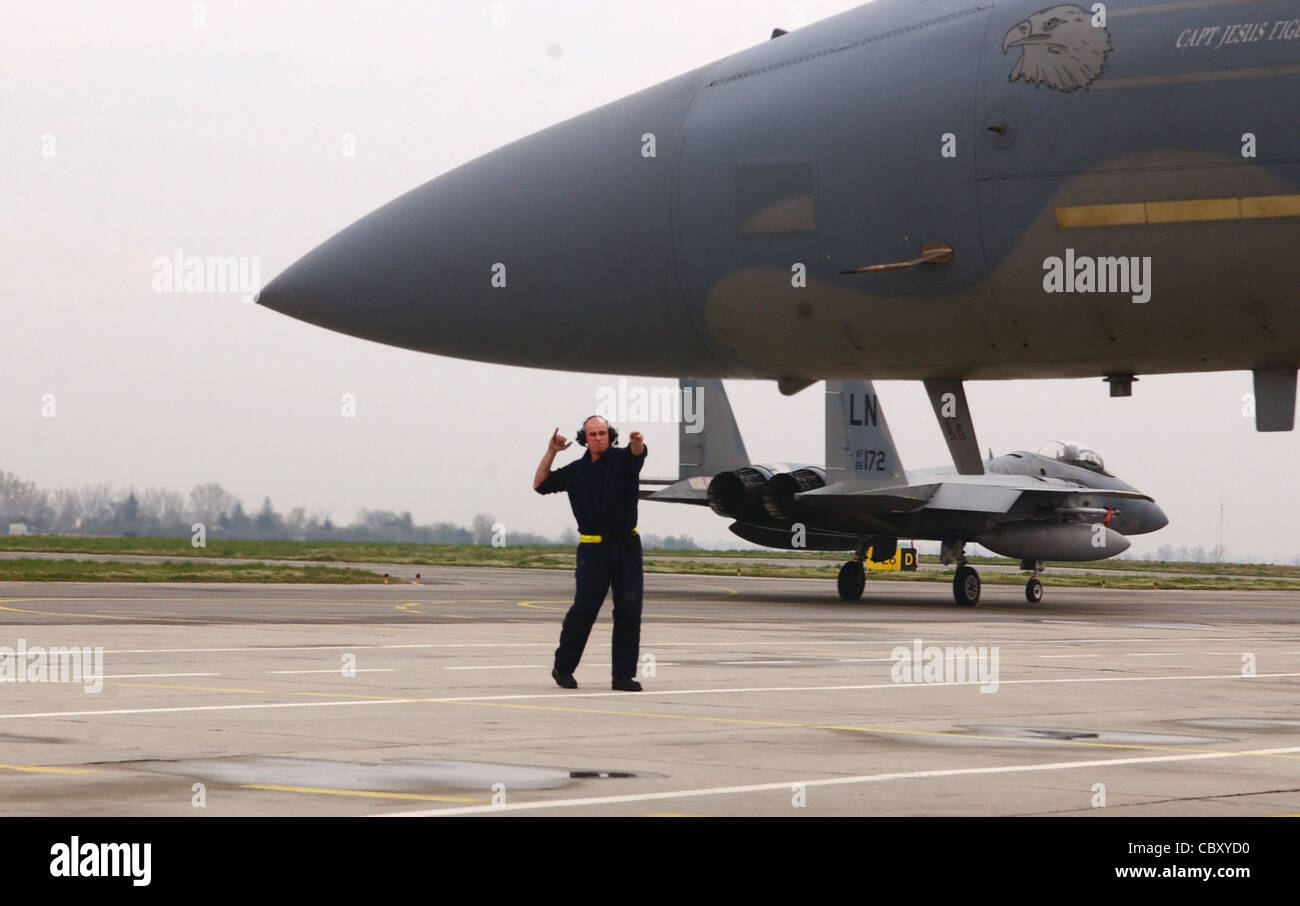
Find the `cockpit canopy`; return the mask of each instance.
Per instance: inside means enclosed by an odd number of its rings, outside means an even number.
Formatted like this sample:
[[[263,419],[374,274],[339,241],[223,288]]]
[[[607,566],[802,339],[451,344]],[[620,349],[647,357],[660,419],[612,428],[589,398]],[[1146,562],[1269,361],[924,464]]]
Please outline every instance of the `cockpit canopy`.
[[[1036,451],[1038,455],[1047,458],[1102,474],[1107,474],[1102,457],[1095,451],[1085,444],[1073,441],[1053,441],[1043,445]]]

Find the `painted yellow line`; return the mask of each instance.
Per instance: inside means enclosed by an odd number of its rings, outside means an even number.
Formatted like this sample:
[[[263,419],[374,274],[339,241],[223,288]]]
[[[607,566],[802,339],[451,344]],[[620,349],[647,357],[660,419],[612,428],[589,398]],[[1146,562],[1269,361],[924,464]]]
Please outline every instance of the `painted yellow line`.
[[[1056,226],[1061,229],[1234,220],[1300,217],[1300,194],[1287,195],[1255,196],[1093,205],[1061,206],[1055,208]]]
[[[1270,750],[1258,750],[1219,754],[1174,755],[1002,765],[914,771],[899,771],[851,776],[822,777],[804,780],[789,779],[779,782],[630,794],[519,802],[490,806],[462,807],[387,814],[383,817],[427,817],[485,813],[491,811],[512,812],[588,806],[600,806],[701,797],[788,791],[796,784],[806,788],[825,788],[897,781],[912,781],[925,779],[1000,775],[1070,770],[1076,771],[1082,768],[1111,769],[1123,766],[1143,766],[1285,752],[1300,752],[1299,746]]]
[[[661,613],[660,616],[666,619],[677,620],[697,620],[717,623],[726,622],[748,622],[742,620],[724,621],[715,616],[705,615],[695,615],[675,613]],[[543,606],[537,601],[516,601],[517,606],[559,613],[566,613],[569,607],[551,607]],[[723,602],[719,601],[673,601],[674,605],[688,604],[706,606]],[[725,603],[748,603],[744,602],[728,601]]]
[[[1158,13],[1212,8],[1226,6],[1242,5],[1255,2],[1255,0],[1181,0],[1181,2],[1170,2],[1126,9],[1109,10],[1108,15],[1112,18],[1119,18],[1131,16],[1149,15]]]
[[[562,613],[566,612],[568,608],[562,607],[550,607],[542,606],[540,601],[516,601],[517,606]]]
[[[644,712],[498,702],[468,701],[449,701],[445,703],[527,710],[555,711],[616,716],[731,724],[775,728],[827,730],[905,737],[927,737],[963,740],[1074,746],[1110,749],[1128,749],[1163,752],[1178,752],[1200,754],[1234,755],[1249,754],[1236,751],[1182,746],[1130,744],[1095,742],[1078,739],[1063,739],[1047,737],[1014,737],[938,731],[827,724],[816,724],[656,712]],[[1300,759],[1300,755],[1271,753],[1257,756],[1288,759]]]
[[[133,616],[79,613],[64,611],[58,611],[52,612],[24,609],[0,605],[0,611],[29,615],[35,615],[61,617],[78,617],[96,619],[105,619],[128,620],[138,622],[137,618]]]
[[[1300,195],[1275,195],[1268,196],[1242,197],[1241,202],[1242,217],[1246,219],[1300,216]]]
[[[461,803],[475,803],[483,800],[467,797],[440,796],[424,794],[358,790],[267,784],[244,784],[240,788],[259,790],[353,797]]]
[[[107,614],[84,613],[67,611],[47,611],[24,609],[0,605],[0,611],[29,615],[35,615],[55,617],[79,617],[92,619],[123,620],[139,623],[139,619],[137,615]],[[173,622],[200,625],[251,625],[244,621],[236,621],[200,618],[191,618],[176,616],[170,613],[156,614]],[[29,599],[53,602],[79,599],[63,598]],[[98,598],[81,599],[82,600],[110,600]],[[148,600],[146,599],[111,599],[115,600]]]
[[[393,701],[392,696],[376,696],[323,691],[275,690],[214,687],[191,685],[126,682],[105,682],[104,686],[165,689],[236,694],[269,695],[288,695],[364,701]],[[419,702],[423,699],[403,699],[403,701]]]
[[[1166,223],[1229,220],[1241,219],[1240,198],[1223,198],[1154,202],[1146,202],[1147,223]]]
[[[72,774],[77,775],[95,773],[94,769],[41,766],[10,764],[0,764],[0,770],[27,772],[65,774]]]
[[[685,813],[661,812],[648,814],[644,817],[659,818],[691,818],[706,817],[701,815]]]
[[[1071,206],[1056,207],[1055,211],[1057,227],[1063,229],[1097,226],[1112,226],[1141,224],[1146,222],[1145,204],[1141,203]]]
[[[416,607],[434,603],[445,603],[439,602],[423,601],[425,602],[409,602],[395,606],[395,609],[404,614],[409,615],[431,615],[424,611],[413,609]],[[435,614],[440,617],[473,620],[473,617],[450,613],[442,612]]]

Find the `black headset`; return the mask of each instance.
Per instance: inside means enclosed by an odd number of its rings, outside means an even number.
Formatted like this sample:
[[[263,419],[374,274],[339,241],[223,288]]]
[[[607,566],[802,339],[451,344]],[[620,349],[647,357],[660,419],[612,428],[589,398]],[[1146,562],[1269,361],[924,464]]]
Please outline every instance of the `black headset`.
[[[616,446],[618,435],[617,429],[610,425],[604,417],[597,414],[593,414],[583,421],[581,426],[575,437],[577,443],[585,448],[587,444],[585,436],[585,422],[596,417],[600,418],[606,423],[608,430],[610,448]]]

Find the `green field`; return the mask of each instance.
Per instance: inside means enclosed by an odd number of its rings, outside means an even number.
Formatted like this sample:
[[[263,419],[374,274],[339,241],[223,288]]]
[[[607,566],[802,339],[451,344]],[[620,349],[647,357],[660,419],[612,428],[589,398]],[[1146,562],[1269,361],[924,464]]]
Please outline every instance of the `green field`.
[[[0,581],[145,582],[215,582],[367,584],[383,583],[383,576],[363,570],[313,566],[298,567],[257,564],[226,565],[200,562],[161,563],[110,562],[77,560],[21,558],[0,560]]]
[[[0,536],[0,551],[151,555],[185,558],[196,562],[172,564],[105,563],[84,561],[0,560],[0,580],[129,581],[376,582],[383,578],[365,571],[276,565],[227,565],[200,562],[205,558],[288,560],[349,563],[573,569],[573,547],[494,547],[487,545],[428,545],[389,543],[300,541],[213,540],[204,548],[193,548],[189,538],[46,536]],[[1084,564],[1059,564],[1107,570],[1106,575],[1070,575],[1047,571],[1046,582],[1060,586],[1135,588],[1166,588],[1300,590],[1299,585],[1280,580],[1300,577],[1300,567],[1253,564],[1176,563],[1117,559]],[[764,551],[647,551],[646,572],[834,579],[844,553]],[[871,572],[870,580],[951,582],[952,569],[911,573]],[[1000,574],[985,570],[981,577],[986,584],[1018,585],[1026,581],[1023,573]],[[970,558],[973,565],[1016,564],[1006,558]],[[750,560],[778,559],[789,563],[717,562],[716,557]],[[1156,578],[1131,573],[1153,570],[1180,574]],[[809,560],[837,560],[835,566],[799,562]],[[936,563],[937,557],[922,555],[921,563]]]

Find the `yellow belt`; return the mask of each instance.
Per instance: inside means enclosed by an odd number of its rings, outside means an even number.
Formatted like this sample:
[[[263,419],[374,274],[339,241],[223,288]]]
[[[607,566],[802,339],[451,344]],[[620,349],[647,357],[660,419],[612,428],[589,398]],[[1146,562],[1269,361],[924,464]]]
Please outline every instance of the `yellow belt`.
[[[583,534],[579,536],[580,543],[601,543],[603,539],[603,536],[598,534],[593,535]],[[639,534],[638,528],[634,527],[631,531],[632,534]]]

